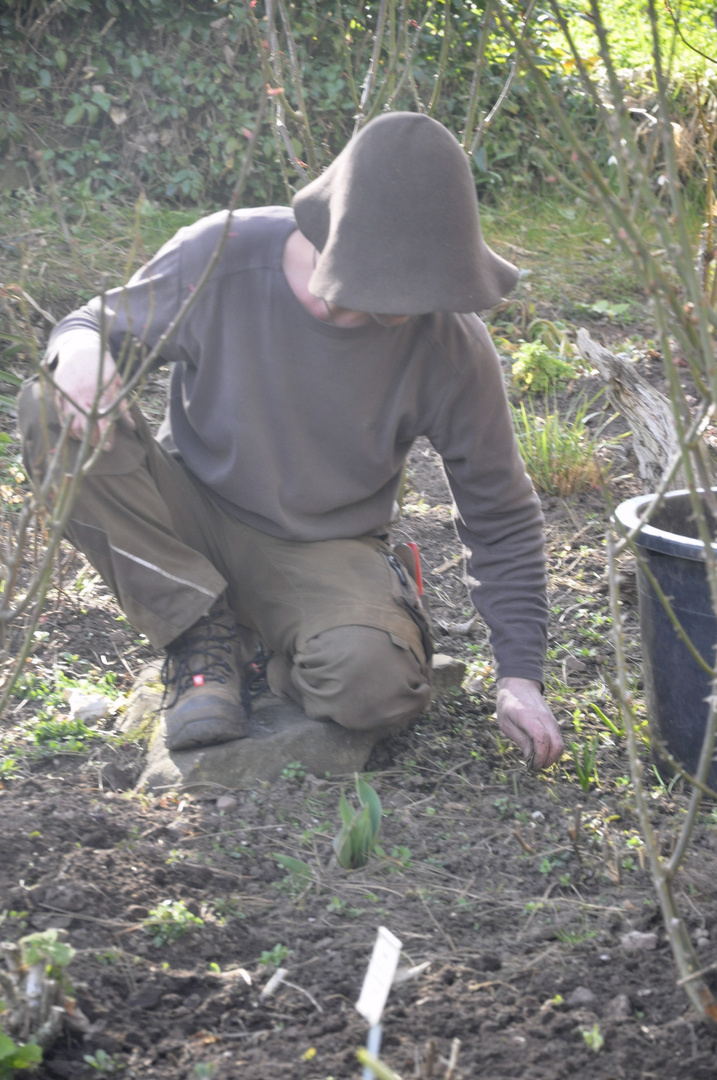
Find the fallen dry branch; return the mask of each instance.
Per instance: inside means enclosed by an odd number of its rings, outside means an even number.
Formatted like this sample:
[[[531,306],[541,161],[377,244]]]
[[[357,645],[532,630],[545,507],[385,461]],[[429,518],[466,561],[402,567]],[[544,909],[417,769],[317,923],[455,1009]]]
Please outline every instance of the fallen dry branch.
[[[606,393],[610,402],[626,419],[631,427],[639,474],[643,481],[643,490],[647,493],[659,487],[664,475],[681,453],[670,400],[651,386],[631,365],[591,338],[587,330],[580,328],[577,334],[577,347],[582,357],[596,368],[606,384]],[[686,486],[683,469],[675,469],[669,488],[680,488]]]

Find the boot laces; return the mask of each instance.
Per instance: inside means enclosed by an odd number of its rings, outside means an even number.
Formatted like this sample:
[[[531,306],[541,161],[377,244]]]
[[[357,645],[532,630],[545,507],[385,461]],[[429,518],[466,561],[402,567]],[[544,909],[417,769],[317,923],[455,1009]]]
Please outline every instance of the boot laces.
[[[161,674],[165,687],[161,705],[162,709],[171,708],[187,690],[211,682],[225,683],[237,672],[233,660],[236,632],[233,626],[225,626],[208,615],[201,618],[168,647]]]
[[[242,684],[242,701],[248,714],[251,710],[251,705],[253,700],[258,697],[268,689],[267,670],[267,665],[273,653],[264,651],[262,643],[258,641],[253,659],[244,665]]]

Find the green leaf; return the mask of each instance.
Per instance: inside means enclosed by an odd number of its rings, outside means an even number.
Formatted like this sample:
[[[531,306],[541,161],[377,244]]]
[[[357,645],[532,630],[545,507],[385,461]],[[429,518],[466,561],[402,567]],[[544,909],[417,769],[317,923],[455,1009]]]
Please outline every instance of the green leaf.
[[[18,1047],[15,1055],[11,1062],[13,1068],[27,1068],[42,1061],[42,1050],[40,1046],[34,1043],[28,1043]]]
[[[49,930],[28,935],[20,939],[23,962],[29,966],[42,962],[57,967],[65,967],[70,963],[75,953],[74,949],[68,944],[58,940],[58,933],[56,929]]]
[[[111,97],[107,94],[102,92],[94,91],[91,98],[92,103],[99,107],[103,112],[109,112],[112,102]]]
[[[333,840],[333,846],[335,854],[340,866],[345,869],[353,869],[352,857],[351,834],[345,826]]]
[[[357,777],[356,782],[358,797],[363,806],[367,806],[369,810],[373,834],[373,840],[377,837],[380,827],[382,811],[380,799],[376,792],[369,783],[362,779]]]
[[[279,866],[286,870],[295,877],[306,880],[307,882],[311,879],[313,872],[311,866],[304,861],[291,856],[276,853],[275,857]]]
[[[66,115],[63,122],[65,126],[72,126],[78,123],[83,117],[85,110],[84,104],[77,104],[70,109]]]
[[[355,811],[352,809],[347,800],[344,792],[342,790],[340,798],[339,810],[342,821],[345,827],[350,827],[355,817]]]
[[[0,1077],[10,1077],[15,1069],[23,1069],[40,1062],[42,1058],[42,1050],[36,1043],[16,1044],[12,1038],[0,1031]]]
[[[67,54],[63,48],[59,47],[55,52],[53,58],[56,65],[61,72],[65,71],[67,66],[68,60]]]
[[[0,1062],[10,1057],[15,1051],[17,1047],[14,1041],[4,1033],[0,1032]]]

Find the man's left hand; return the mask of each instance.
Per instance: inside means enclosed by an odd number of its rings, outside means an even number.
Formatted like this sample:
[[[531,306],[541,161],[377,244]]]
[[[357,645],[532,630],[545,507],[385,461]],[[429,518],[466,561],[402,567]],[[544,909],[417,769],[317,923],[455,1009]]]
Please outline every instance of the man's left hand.
[[[540,685],[532,680],[506,676],[497,681],[497,718],[501,731],[520,748],[532,768],[536,770],[546,768],[558,761],[564,751],[564,744],[557,722],[542,696]]]

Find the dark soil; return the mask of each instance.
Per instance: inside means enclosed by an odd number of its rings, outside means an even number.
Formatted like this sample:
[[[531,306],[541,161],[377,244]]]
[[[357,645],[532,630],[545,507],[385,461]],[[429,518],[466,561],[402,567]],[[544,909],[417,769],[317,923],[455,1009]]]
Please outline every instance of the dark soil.
[[[14,701],[3,722],[17,768],[0,789],[0,936],[8,940],[49,927],[63,928],[76,953],[68,971],[78,1003],[92,1025],[85,1038],[68,1032],[47,1055],[36,1076],[80,1080],[112,1071],[139,1080],[197,1078],[348,1080],[361,1075],[355,1052],[366,1042],[367,1028],[355,1006],[379,925],[387,926],[403,943],[402,968],[418,970],[391,991],[383,1019],[382,1060],[407,1078],[586,1080],[712,1080],[717,1074],[717,1036],[695,1018],[677,978],[650,878],[644,867],[624,742],[599,722],[591,703],[617,722],[609,688],[615,671],[608,622],[604,548],[608,501],[598,490],[565,500],[545,498],[552,612],[548,692],[568,744],[598,737],[597,776],[583,791],[570,753],[548,774],[534,776],[496,733],[489,649],[483,625],[471,620],[441,467],[428,447],[413,451],[401,534],[419,541],[439,650],[466,659],[470,671],[463,691],[436,703],[428,717],[376,747],[367,771],[384,807],[379,854],[353,873],[338,868],[332,853],[341,790],[351,796],[353,777],[314,777],[292,762],[278,783],[246,792],[147,795],[132,791],[141,764],[141,746],[111,737],[112,716],[99,739],[77,754],[44,751],[30,740],[33,701]],[[119,616],[111,598],[77,555],[65,550],[62,584],[51,593],[31,670],[81,672],[91,665],[116,672],[119,688],[127,692],[150,651]],[[713,961],[717,916],[717,833],[709,805],[703,813],[679,890],[684,917],[707,967]],[[666,852],[687,799],[679,783],[671,790],[655,778],[651,793],[655,827]],[[180,918],[172,928],[186,933],[165,943],[144,925],[151,911],[166,901],[182,901],[202,925]],[[614,503],[636,492],[631,457],[622,450],[605,496]],[[624,599],[636,693],[640,694],[637,621],[629,579]],[[621,941],[629,930],[656,932],[656,948],[630,952]],[[282,853],[305,861],[307,874],[290,873],[276,861]],[[287,971],[272,994],[264,993],[277,963]]]

